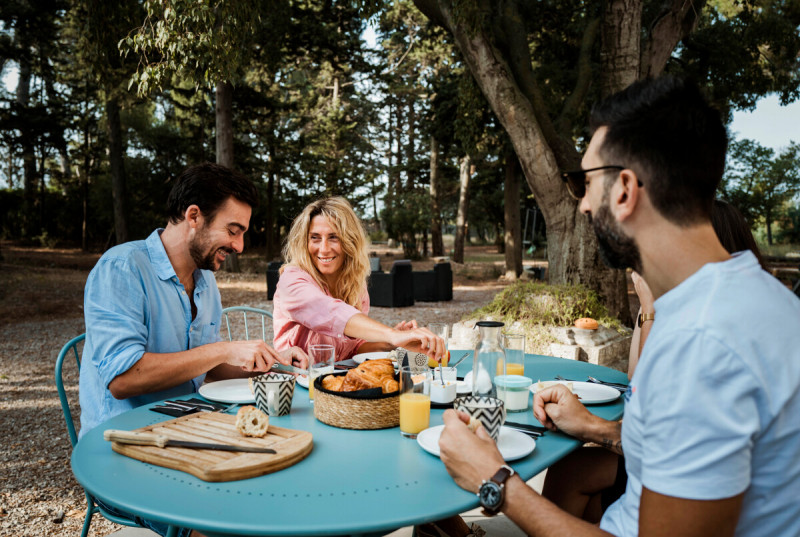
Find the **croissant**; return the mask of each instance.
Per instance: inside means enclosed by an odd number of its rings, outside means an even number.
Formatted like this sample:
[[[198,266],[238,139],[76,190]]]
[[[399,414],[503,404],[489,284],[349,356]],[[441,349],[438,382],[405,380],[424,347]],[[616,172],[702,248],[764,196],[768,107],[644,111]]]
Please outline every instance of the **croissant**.
[[[372,388],[380,386],[374,382],[375,378],[371,375],[367,376],[362,372],[352,368],[346,375],[341,391],[354,391]]]
[[[399,383],[391,377],[384,377],[382,384],[382,393],[386,394],[387,393],[393,393],[399,391]]]
[[[399,391],[399,384],[394,378],[394,368],[390,359],[379,359],[366,361],[350,371],[344,376],[329,376],[323,379],[323,387],[328,390],[345,392],[376,388],[381,388],[382,393],[391,393]]]
[[[340,375],[330,375],[323,378],[322,383],[323,388],[330,391],[342,391],[342,386],[344,382],[345,378]]]
[[[359,365],[356,369],[378,376],[394,376],[394,367],[390,359],[379,359],[377,360],[368,360]]]

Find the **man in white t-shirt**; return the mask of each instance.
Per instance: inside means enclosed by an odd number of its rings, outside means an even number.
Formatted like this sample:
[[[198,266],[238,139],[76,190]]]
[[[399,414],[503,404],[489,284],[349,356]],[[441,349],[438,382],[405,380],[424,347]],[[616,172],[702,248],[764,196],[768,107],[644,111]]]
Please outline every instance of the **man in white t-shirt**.
[[[586,441],[597,442],[624,455],[628,479],[625,494],[606,511],[599,528],[571,516],[531,490],[518,476],[509,476],[498,450],[482,429],[473,435],[464,424],[464,416],[448,410],[440,443],[442,459],[459,486],[479,493],[484,507],[503,512],[530,535],[682,535],[800,536],[800,300],[762,269],[751,252],[729,255],[720,243],[709,221],[713,199],[724,169],[727,136],[721,120],[694,85],[670,76],[636,83],[597,106],[592,113],[593,136],[582,161],[582,170],[563,174],[568,187],[580,201],[580,210],[591,218],[604,262],[615,268],[631,267],[644,276],[655,296],[656,318],[629,388],[622,426],[593,416],[562,386],[535,394],[534,413],[543,424]]]

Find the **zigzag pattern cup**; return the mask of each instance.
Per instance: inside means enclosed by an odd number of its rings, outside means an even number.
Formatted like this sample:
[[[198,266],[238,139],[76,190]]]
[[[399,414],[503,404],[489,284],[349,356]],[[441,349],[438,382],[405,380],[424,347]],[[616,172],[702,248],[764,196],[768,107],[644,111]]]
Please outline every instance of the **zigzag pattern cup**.
[[[455,399],[454,404],[454,408],[458,411],[464,412],[480,421],[493,440],[497,441],[501,427],[505,421],[506,417],[506,412],[504,404],[502,400],[493,397],[485,396],[466,396]]]
[[[279,373],[267,373],[253,378],[253,384],[256,406],[261,410],[271,416],[281,416],[290,414],[295,384],[295,377],[291,375]]]

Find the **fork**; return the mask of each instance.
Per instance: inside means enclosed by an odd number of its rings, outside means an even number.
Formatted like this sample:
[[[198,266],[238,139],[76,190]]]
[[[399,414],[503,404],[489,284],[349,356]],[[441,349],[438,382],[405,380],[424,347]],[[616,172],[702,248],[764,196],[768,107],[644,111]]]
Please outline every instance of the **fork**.
[[[619,389],[623,391],[626,390],[628,385],[625,384],[606,381],[602,381],[591,376],[587,376],[589,382],[600,384]]]
[[[587,376],[588,382],[603,385],[614,388],[623,392],[627,389],[627,385],[621,383],[617,383],[605,381],[602,381],[596,378],[591,376]],[[554,379],[562,381],[579,382],[572,379],[567,379],[560,375],[556,375]]]

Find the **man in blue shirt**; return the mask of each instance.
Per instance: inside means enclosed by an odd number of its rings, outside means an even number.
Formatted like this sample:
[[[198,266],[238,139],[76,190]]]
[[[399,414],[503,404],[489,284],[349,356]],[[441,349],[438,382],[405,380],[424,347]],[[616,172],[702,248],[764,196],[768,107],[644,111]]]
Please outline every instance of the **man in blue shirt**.
[[[631,267],[643,276],[654,295],[655,319],[625,397],[625,416],[621,425],[594,416],[562,385],[535,393],[534,414],[545,426],[624,454],[628,480],[624,495],[607,509],[598,527],[568,514],[532,490],[508,467],[484,429],[472,434],[464,422],[466,416],[446,411],[440,445],[442,460],[460,487],[479,493],[481,502],[490,513],[502,511],[529,535],[704,536],[800,536],[800,392],[800,300],[762,268],[751,251],[728,254],[711,225],[712,203],[724,170],[727,136],[718,112],[709,105],[695,85],[669,76],[634,84],[595,107],[592,113],[593,134],[582,161],[582,170],[563,174],[571,194],[580,200],[579,210],[590,218],[604,262],[613,268]]]
[[[248,230],[252,210],[258,203],[257,191],[249,178],[222,166],[206,163],[187,168],[177,180],[167,200],[168,220],[167,228],[154,231],[147,239],[118,245],[105,253],[91,272],[85,288],[85,307],[86,339],[80,375],[81,435],[115,415],[144,404],[197,391],[206,377],[216,379],[246,376],[251,373],[268,371],[275,362],[291,364],[293,359],[304,368],[308,357],[298,348],[279,353],[261,340],[222,342],[220,337],[221,301],[214,275],[229,254],[243,251],[243,234]]]

